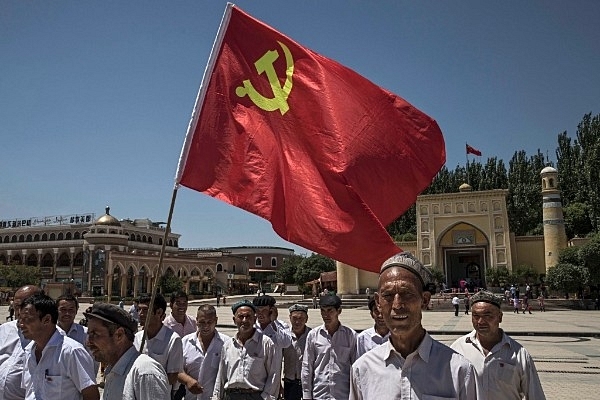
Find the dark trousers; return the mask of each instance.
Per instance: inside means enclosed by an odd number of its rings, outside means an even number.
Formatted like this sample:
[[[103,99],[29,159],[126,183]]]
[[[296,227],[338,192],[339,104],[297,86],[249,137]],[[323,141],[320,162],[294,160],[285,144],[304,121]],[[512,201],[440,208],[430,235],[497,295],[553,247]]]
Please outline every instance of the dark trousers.
[[[225,390],[224,400],[263,400],[261,396],[261,392],[258,391],[254,392],[238,392]]]
[[[458,316],[459,312],[459,305],[457,304],[454,305],[455,311],[455,316]]]
[[[284,379],[284,400],[302,400],[303,395],[301,381],[299,380]]]

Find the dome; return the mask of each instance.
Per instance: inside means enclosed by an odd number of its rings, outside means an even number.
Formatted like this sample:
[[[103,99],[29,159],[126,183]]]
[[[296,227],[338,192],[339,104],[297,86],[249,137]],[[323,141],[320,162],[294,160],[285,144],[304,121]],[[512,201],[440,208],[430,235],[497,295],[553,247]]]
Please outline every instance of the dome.
[[[557,173],[558,171],[554,168],[550,166],[546,166],[548,167],[543,168],[541,172],[539,173],[542,174],[553,173]]]
[[[95,222],[96,225],[119,226],[120,228],[121,224],[115,217],[114,217],[110,215],[109,210],[110,212],[110,207],[107,206],[105,210],[106,210],[106,214],[97,219]]]
[[[472,187],[467,183],[464,183],[459,186],[459,191],[462,192],[468,192],[472,191]]]

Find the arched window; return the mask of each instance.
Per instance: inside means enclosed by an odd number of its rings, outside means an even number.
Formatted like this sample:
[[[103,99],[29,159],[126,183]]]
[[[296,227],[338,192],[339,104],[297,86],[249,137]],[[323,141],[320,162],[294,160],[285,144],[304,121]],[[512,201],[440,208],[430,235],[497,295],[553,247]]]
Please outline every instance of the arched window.
[[[262,258],[260,257],[256,257],[255,262],[255,266],[257,267],[261,267],[262,265]]]
[[[64,238],[64,236],[62,232],[61,231],[58,235],[57,240],[63,240]]]
[[[34,237],[33,241],[36,242],[40,240],[40,236],[39,234],[35,234]]]
[[[22,242],[26,241],[25,240],[25,239],[24,235],[19,235],[19,240],[17,241]]]
[[[221,263],[218,263],[216,266],[216,268],[217,272],[221,272],[223,271],[223,267]]]
[[[142,237],[142,242],[146,243],[147,242],[147,238],[144,234]]]
[[[51,233],[49,239],[50,241],[54,241],[56,240],[56,236],[55,233]]]
[[[152,244],[153,242],[152,238],[150,235],[147,240],[148,240],[148,243]]]
[[[33,239],[31,234],[28,234],[25,240],[27,241],[25,242],[32,242]]]
[[[277,266],[277,259],[276,257],[272,257],[271,260],[271,267],[272,267],[276,268]]]
[[[71,232],[67,232],[65,236],[65,240],[71,240],[72,238],[72,234]]]
[[[14,234],[11,238],[11,243],[16,243],[17,241],[17,236],[15,235]]]
[[[48,236],[45,232],[43,235],[42,233],[42,241],[46,241],[48,240]]]
[[[80,238],[80,234],[79,232],[75,232],[73,237],[75,241],[76,240],[79,240]]]

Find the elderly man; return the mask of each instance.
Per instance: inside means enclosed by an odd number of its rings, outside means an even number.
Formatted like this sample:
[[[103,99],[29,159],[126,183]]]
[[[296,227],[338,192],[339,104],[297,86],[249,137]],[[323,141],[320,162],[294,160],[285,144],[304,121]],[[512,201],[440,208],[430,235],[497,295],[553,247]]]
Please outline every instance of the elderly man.
[[[274,400],[278,398],[281,367],[281,357],[277,357],[278,350],[271,339],[255,328],[256,310],[252,302],[244,300],[236,303],[232,306],[233,320],[238,329],[237,334],[223,345],[219,368],[213,393],[213,400]]]
[[[308,307],[300,304],[294,304],[289,309],[289,319],[291,324],[292,338],[292,344],[283,350],[284,368],[283,378],[284,384],[284,399],[289,400],[302,400],[302,394],[301,373],[303,356],[306,345],[306,340],[308,333],[311,329],[306,324],[308,317]]]
[[[544,400],[545,396],[533,361],[528,351],[505,333],[499,326],[502,321],[501,298],[488,291],[480,291],[471,297],[472,322],[474,331],[456,340],[451,347],[466,357],[474,366],[476,373],[478,398],[493,400],[528,399]]]
[[[389,330],[381,313],[377,307],[375,299],[374,297],[369,300],[368,306],[370,311],[370,314],[374,321],[374,326],[363,331],[357,336],[357,358],[361,356],[368,351],[388,341],[389,337]]]
[[[340,323],[339,316],[342,311],[342,301],[336,294],[332,295],[325,295],[320,298],[320,304],[321,314],[324,324],[310,331],[307,336],[305,352],[303,358],[301,380],[302,378],[303,399],[320,399],[347,400],[350,389],[350,379],[351,365],[356,359],[356,331]]]
[[[23,365],[25,354],[24,350],[31,341],[25,338],[18,326],[18,321],[21,306],[24,300],[32,295],[42,293],[41,289],[38,286],[28,285],[22,287],[16,291],[13,301],[16,320],[0,325],[0,389],[0,400],[17,400],[25,398],[25,389],[21,387],[23,369]]]
[[[144,327],[146,323],[146,319],[149,319],[146,332],[147,339],[142,350],[141,345],[144,330],[140,331],[135,334],[134,346],[142,353],[147,354],[158,362],[164,367],[167,374],[169,384],[174,385],[173,390],[177,390],[179,386],[178,379],[178,374],[183,371],[183,354],[181,338],[174,331],[163,324],[167,304],[162,294],[157,293],[155,297],[151,315],[148,311],[151,297],[146,295],[139,298],[139,309],[140,323]]]
[[[184,361],[184,372],[179,373],[179,381],[183,383],[187,390],[185,396],[185,400],[191,400],[195,399],[204,400],[209,400],[213,392],[222,350],[223,344],[231,339],[216,330],[216,326],[218,319],[216,310],[212,305],[204,304],[198,308],[196,318],[197,330],[198,331],[182,337]]]
[[[102,399],[107,400],[138,400],[147,399],[170,400],[171,387],[167,383],[167,377],[164,368],[156,361],[147,355],[139,353],[133,345],[134,334],[137,330],[138,324],[126,311],[112,304],[96,303],[84,314],[88,321],[88,346],[96,360],[108,366],[105,371],[105,385]]]
[[[404,252],[391,257],[382,264],[379,280],[378,291],[375,295],[377,305],[390,331],[389,341],[363,355],[352,367],[350,398],[354,400],[389,399],[424,399],[433,398],[476,399],[476,378],[472,365],[462,356],[431,337],[422,326],[422,310],[428,305],[431,295],[430,290],[435,291],[431,273],[409,253]]]
[[[85,348],[78,342],[60,333],[57,329],[58,310],[55,302],[48,296],[41,294],[36,294],[24,300],[21,307],[19,318],[19,327],[26,338],[32,340],[25,350],[24,371],[21,385],[26,389],[26,399],[72,399],[95,400],[100,398],[97,385],[93,359]]]
[[[163,324],[170,328],[182,338],[185,336],[196,332],[196,321],[191,317],[187,315],[188,303],[188,295],[183,291],[177,291],[171,295],[170,302],[171,314],[165,318]]]

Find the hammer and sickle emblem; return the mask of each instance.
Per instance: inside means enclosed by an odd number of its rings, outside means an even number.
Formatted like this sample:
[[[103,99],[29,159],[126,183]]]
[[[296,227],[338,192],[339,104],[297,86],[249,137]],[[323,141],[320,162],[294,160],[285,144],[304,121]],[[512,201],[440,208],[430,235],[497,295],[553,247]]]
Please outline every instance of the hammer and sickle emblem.
[[[284,53],[286,61],[286,80],[282,87],[273,64],[278,59],[279,55],[278,51],[274,50],[269,50],[259,59],[254,63],[258,74],[266,73],[269,82],[273,93],[273,98],[265,97],[256,90],[248,79],[243,81],[243,85],[236,88],[236,96],[243,97],[247,95],[254,104],[265,111],[273,111],[279,109],[282,116],[290,109],[287,100],[292,88],[292,78],[294,70],[294,60],[288,48],[282,43],[278,41]]]

